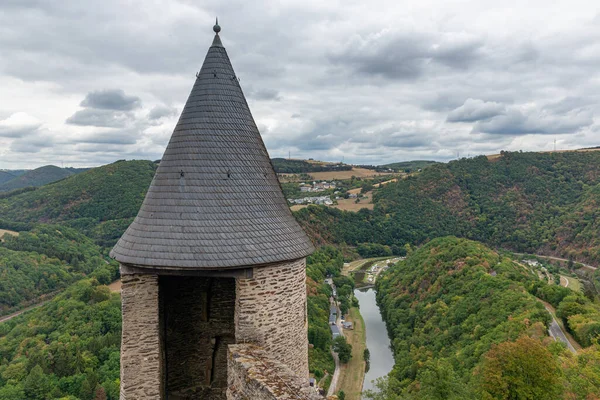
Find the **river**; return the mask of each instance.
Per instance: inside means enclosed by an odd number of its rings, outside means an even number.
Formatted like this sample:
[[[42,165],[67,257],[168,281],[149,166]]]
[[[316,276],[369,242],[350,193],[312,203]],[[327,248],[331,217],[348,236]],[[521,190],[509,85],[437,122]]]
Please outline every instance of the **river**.
[[[373,389],[372,381],[378,378],[386,375],[392,370],[394,363],[393,353],[390,347],[390,342],[384,321],[382,319],[379,308],[377,305],[374,289],[360,290],[356,289],[354,293],[360,304],[360,311],[365,323],[367,347],[370,352],[370,368],[365,376],[363,390]]]

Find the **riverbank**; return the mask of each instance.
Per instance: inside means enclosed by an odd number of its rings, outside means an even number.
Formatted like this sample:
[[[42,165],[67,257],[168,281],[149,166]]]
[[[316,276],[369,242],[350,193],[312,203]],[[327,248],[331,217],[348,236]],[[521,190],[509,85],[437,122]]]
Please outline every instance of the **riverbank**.
[[[365,373],[366,364],[364,358],[364,351],[366,348],[366,334],[365,323],[358,307],[352,307],[349,312],[345,320],[353,323],[353,329],[349,330],[344,330],[344,334],[349,344],[352,345],[352,358],[348,364],[342,364],[340,371],[340,376],[338,388],[344,391],[346,400],[361,400],[361,395]]]
[[[343,330],[348,343],[352,345],[352,360],[347,364],[341,365],[336,393],[340,390],[344,391],[347,400],[361,400],[363,390],[372,389],[372,381],[389,373],[393,367],[394,362],[386,327],[383,321],[375,298],[374,283],[379,274],[387,267],[388,262],[396,262],[400,259],[396,257],[379,257],[367,259],[357,260],[351,263],[345,264],[342,273],[347,276],[352,275],[355,279],[356,287],[354,294],[359,301],[359,308],[353,306],[349,311],[346,321],[353,322],[354,330]],[[370,356],[370,368],[367,372],[364,358],[364,350],[369,348]],[[369,282],[363,282],[364,278],[369,276],[373,279]]]

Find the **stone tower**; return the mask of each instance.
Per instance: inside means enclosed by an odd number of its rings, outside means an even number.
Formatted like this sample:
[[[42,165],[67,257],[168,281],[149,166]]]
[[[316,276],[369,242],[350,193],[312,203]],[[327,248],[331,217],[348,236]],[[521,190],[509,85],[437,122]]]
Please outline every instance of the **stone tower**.
[[[123,329],[121,351],[121,399],[226,399],[228,346],[238,343],[253,343],[301,377],[308,378],[305,257],[313,251],[311,243],[290,212],[268,154],[219,35],[220,27],[216,24],[214,38],[137,217],[112,250],[111,256],[121,263]]]

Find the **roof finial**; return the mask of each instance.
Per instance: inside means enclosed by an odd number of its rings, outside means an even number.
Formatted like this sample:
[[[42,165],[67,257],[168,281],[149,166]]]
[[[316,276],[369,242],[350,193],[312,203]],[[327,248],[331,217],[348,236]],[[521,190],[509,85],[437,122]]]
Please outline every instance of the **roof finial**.
[[[218,23],[218,16],[216,19],[216,22],[213,28],[213,30],[218,36],[218,34],[221,30],[221,28]]]

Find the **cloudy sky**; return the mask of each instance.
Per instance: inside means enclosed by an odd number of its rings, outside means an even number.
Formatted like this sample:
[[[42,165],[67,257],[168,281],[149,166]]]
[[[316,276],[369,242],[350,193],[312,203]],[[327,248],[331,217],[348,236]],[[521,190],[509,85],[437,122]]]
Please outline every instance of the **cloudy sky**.
[[[214,16],[219,16],[222,38],[271,156],[286,156],[374,164],[414,159],[447,160],[458,157],[497,153],[501,150],[552,150],[555,140],[557,148],[570,149],[600,145],[600,67],[600,15],[595,1],[508,1],[409,0],[399,1],[309,0],[277,1],[217,0],[0,0],[0,168],[31,168],[49,164],[69,166],[95,166],[121,159],[160,159],[212,39]]]

